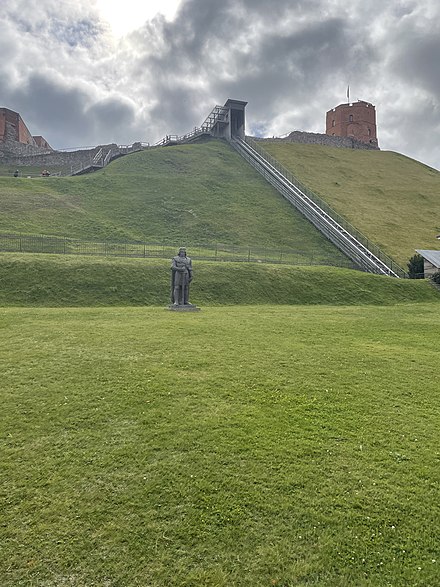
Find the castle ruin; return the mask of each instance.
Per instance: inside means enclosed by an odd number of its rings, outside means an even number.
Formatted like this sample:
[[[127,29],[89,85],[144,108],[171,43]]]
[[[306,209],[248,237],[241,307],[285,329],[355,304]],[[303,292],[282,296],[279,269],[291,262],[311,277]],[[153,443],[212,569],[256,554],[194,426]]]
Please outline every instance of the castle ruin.
[[[41,136],[32,136],[20,114],[7,108],[2,107],[0,110],[0,149],[16,155],[31,155],[49,153],[53,150],[47,141]]]

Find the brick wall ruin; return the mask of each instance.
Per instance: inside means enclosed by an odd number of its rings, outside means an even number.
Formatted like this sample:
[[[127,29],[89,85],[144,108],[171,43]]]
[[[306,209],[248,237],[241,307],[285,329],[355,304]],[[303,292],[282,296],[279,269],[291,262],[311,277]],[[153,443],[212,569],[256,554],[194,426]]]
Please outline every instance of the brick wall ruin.
[[[40,136],[33,137],[19,114],[7,108],[0,108],[0,157],[5,154],[22,155],[29,155],[41,153],[47,153],[52,151],[52,149],[46,140]]]

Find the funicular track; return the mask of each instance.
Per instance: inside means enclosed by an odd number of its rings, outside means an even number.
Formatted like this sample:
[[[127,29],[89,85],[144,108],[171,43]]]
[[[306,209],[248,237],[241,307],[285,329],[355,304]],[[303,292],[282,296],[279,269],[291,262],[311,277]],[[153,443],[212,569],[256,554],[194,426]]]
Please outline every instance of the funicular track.
[[[234,149],[258,171],[285,198],[293,205],[320,231],[357,265],[366,272],[402,278],[407,276],[404,270],[375,245],[371,243],[353,227],[346,222],[334,211],[330,208],[316,196],[310,197],[289,172],[260,148],[255,142],[248,138],[244,140],[235,136],[230,142]]]

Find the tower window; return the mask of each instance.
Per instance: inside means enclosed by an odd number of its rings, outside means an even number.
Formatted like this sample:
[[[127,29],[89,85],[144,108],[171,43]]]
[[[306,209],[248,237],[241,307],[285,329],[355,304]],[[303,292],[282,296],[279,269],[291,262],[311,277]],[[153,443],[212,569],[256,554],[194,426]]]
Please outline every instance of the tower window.
[[[333,118],[332,123],[332,127],[336,126],[335,125],[335,121]]]
[[[353,122],[353,116],[351,113],[349,116],[349,122]]]

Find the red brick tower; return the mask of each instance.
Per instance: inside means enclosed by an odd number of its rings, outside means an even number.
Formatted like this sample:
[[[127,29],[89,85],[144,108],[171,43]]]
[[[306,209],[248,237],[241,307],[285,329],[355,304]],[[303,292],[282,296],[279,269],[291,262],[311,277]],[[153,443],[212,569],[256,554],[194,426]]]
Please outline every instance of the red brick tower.
[[[360,100],[354,103],[350,103],[342,104],[327,112],[326,117],[326,134],[331,136],[348,137],[353,138],[359,141],[377,146],[378,145],[376,124],[376,112],[373,104]]]

